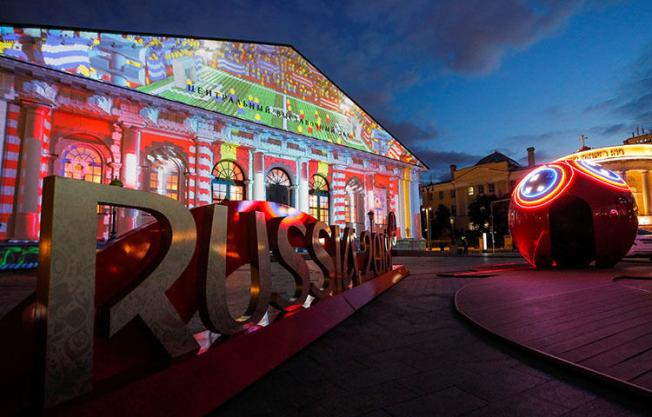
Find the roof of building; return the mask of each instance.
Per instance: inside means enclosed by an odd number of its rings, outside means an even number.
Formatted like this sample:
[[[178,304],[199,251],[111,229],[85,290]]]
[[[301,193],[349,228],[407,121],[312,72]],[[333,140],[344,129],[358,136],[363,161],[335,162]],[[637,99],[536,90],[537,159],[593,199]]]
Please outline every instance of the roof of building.
[[[0,44],[4,42],[6,47],[0,49],[1,56],[60,71],[175,101],[273,128],[282,130],[426,168],[426,164],[410,151],[306,58],[290,45],[158,34],[113,32],[93,29],[24,25],[0,25]]]
[[[476,166],[490,163],[507,162],[510,167],[516,168],[520,168],[522,166],[512,159],[500,152],[494,150],[494,152],[486,156],[478,161],[475,165]]]

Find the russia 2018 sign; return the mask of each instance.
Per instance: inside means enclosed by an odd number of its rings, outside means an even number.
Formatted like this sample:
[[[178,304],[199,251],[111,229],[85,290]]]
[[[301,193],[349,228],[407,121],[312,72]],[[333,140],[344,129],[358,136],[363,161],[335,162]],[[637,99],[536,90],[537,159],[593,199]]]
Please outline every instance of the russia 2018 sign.
[[[206,413],[295,353],[407,274],[405,268],[393,268],[391,255],[392,229],[377,233],[362,232],[357,245],[352,229],[328,225],[289,207],[260,201],[241,201],[188,209],[175,200],[155,194],[57,177],[45,178],[37,291],[0,319],[0,334],[4,335],[0,351],[3,373],[0,415],[37,411],[52,415],[100,415],[120,411],[135,415],[160,414],[160,407],[166,407],[166,415],[199,415]],[[146,211],[158,221],[128,233],[101,250],[96,250],[97,204]],[[246,263],[250,265],[250,289],[246,312],[234,318],[228,307],[227,278]],[[277,291],[272,283],[270,251],[293,278],[292,291]],[[302,248],[321,271],[322,279],[311,281],[307,260],[296,248]],[[170,398],[180,394],[194,405],[175,410]],[[266,328],[259,325],[271,305],[279,313]],[[215,344],[200,347],[201,334],[220,335]],[[204,326],[200,334],[189,324],[191,320]],[[146,392],[156,393],[157,400],[146,401]],[[306,309],[308,296],[313,304]]]

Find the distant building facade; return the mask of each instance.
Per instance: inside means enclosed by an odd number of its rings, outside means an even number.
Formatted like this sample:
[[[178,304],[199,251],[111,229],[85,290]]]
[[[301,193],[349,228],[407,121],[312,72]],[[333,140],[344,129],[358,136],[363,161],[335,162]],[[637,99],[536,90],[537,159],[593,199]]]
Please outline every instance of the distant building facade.
[[[499,199],[508,198],[512,190],[518,182],[535,164],[534,148],[528,148],[528,165],[524,167],[514,160],[499,152],[494,152],[478,161],[475,165],[458,169],[456,165],[450,165],[451,180],[421,186],[422,207],[424,211],[429,210],[428,216],[434,216],[437,209],[442,204],[450,209],[453,230],[473,230],[477,228],[472,222],[468,212],[469,205],[479,196],[484,195],[494,196]]]
[[[623,141],[623,145],[598,148],[583,147],[580,151],[565,156],[559,159],[581,159],[594,161],[608,169],[617,172],[628,184],[635,198],[638,207],[640,227],[652,231],[652,133],[643,131],[633,135],[629,138]]]

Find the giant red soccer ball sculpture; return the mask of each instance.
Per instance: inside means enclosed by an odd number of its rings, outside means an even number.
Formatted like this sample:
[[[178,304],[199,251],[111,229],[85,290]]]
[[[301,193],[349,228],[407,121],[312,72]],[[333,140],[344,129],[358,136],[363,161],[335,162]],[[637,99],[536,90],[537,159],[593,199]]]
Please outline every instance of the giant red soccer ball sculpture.
[[[625,181],[617,174],[594,163],[581,160],[564,160],[540,166],[532,171],[520,181],[513,192],[509,210],[509,226],[517,249],[528,262],[536,267],[563,266],[585,266],[594,261],[597,267],[606,267],[614,265],[627,253],[635,238],[638,226],[636,202]]]

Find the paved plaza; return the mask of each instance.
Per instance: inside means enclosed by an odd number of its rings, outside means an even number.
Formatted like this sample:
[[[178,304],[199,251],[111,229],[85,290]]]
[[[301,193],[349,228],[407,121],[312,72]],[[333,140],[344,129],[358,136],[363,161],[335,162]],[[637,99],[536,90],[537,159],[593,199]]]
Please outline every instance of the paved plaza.
[[[437,273],[464,270],[476,265],[521,261],[517,258],[433,257],[395,258],[395,262],[408,265],[412,274],[323,337],[220,408],[212,416],[403,416],[407,417],[428,416],[643,416],[649,409],[642,398],[619,391],[536,358],[503,343],[470,325],[456,313],[453,304],[454,293],[463,286],[484,278],[470,277],[438,277]],[[640,263],[624,262],[617,267],[625,270],[642,267]]]

